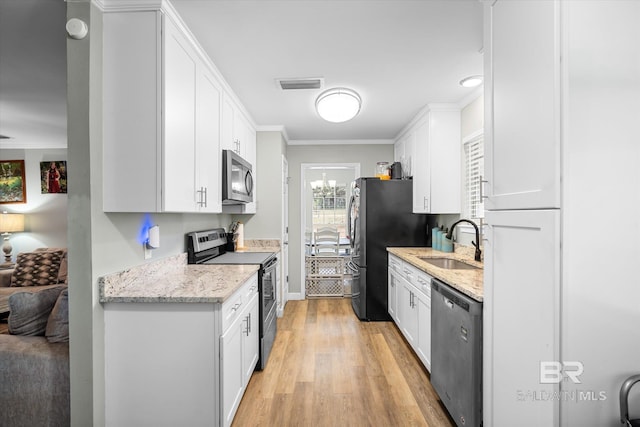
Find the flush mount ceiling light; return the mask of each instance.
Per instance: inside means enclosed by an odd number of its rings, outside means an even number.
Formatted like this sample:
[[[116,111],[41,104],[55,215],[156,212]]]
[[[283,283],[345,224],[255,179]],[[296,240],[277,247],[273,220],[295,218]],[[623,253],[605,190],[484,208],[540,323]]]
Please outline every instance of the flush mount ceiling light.
[[[483,77],[480,75],[473,75],[475,76],[470,76],[463,79],[459,82],[460,85],[467,88],[471,88],[479,86],[483,81]]]
[[[352,119],[359,113],[361,106],[361,97],[354,91],[347,88],[332,88],[321,93],[316,100],[315,106],[318,113],[324,120],[335,123],[341,123]]]

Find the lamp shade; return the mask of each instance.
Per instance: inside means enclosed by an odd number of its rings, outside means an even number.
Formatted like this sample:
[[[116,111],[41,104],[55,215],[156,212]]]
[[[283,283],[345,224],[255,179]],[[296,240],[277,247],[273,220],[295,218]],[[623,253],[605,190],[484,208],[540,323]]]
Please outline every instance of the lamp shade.
[[[345,88],[333,88],[321,93],[316,100],[316,109],[319,115],[325,120],[335,123],[345,122],[352,119],[359,113],[361,106],[361,98],[355,91]]]
[[[24,214],[11,214],[7,212],[0,214],[0,233],[6,233],[19,232],[24,231]]]

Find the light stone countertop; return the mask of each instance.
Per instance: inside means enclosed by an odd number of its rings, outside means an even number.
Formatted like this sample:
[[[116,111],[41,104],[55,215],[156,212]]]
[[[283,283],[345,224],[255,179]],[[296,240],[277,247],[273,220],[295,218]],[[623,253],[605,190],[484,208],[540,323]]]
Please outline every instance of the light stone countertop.
[[[228,298],[258,271],[259,265],[188,265],[186,253],[153,262],[144,264],[116,273],[103,276],[99,278],[100,303],[118,302],[123,303],[176,302],[199,303],[222,303]]]
[[[450,286],[479,302],[483,302],[483,264],[473,260],[473,251],[469,251],[462,248],[458,249],[453,253],[447,253],[424,247],[398,248],[388,247],[387,251],[395,255],[435,278],[440,280]],[[448,258],[455,259],[481,268],[470,270],[457,270],[440,268],[418,258],[420,257],[439,258]]]

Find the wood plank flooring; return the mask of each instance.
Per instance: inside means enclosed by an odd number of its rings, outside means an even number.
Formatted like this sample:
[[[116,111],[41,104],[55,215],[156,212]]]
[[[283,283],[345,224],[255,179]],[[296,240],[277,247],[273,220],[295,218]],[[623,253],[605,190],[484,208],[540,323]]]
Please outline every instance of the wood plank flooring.
[[[403,338],[400,332],[392,322],[360,322],[353,313],[349,299],[314,299],[288,302],[283,317],[278,320],[278,334],[265,371],[254,372],[234,420],[233,427],[250,426],[412,426],[449,427],[454,425],[429,382],[429,375]]]

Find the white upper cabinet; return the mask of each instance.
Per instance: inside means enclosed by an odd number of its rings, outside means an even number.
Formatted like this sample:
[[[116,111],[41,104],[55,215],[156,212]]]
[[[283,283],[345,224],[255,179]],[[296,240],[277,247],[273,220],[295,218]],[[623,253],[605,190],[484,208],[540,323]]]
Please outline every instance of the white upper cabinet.
[[[196,178],[194,164],[195,158],[196,78],[197,58],[188,41],[172,23],[165,17],[163,28],[163,38],[164,56],[162,61],[164,76],[162,80],[163,86],[163,121],[164,136],[162,167],[162,211],[189,212],[195,210],[195,182]]]
[[[198,212],[205,212],[216,213],[222,211],[221,196],[221,150],[219,145],[221,126],[220,127],[222,90],[216,78],[206,70],[196,75],[196,148],[195,152],[196,160],[196,199]]]
[[[103,209],[107,212],[195,212],[222,213],[221,194],[221,148],[228,148],[223,143],[234,138],[242,142],[235,149],[241,148],[254,157],[251,161],[255,164],[255,129],[219,73],[168,3],[157,3],[158,10],[134,10],[119,4],[109,6],[110,12],[103,15],[103,127],[104,131],[103,150]]]
[[[484,192],[487,197],[485,206],[487,210],[549,208],[560,208],[560,72],[559,17],[557,1],[506,1],[500,0],[485,8],[485,162],[486,172]]]
[[[256,131],[236,103],[226,93],[223,102],[222,125],[222,134],[221,145],[222,149],[228,149],[233,151],[242,157],[251,162],[249,158],[250,154],[255,153],[256,135]]]
[[[430,104],[425,110],[421,112],[401,134],[395,143],[400,145],[393,151],[398,154],[402,146],[406,162],[410,154],[411,174],[413,178],[413,213],[459,213],[461,209],[460,164],[461,160],[460,117],[460,107],[454,104]]]
[[[257,190],[255,177],[257,176],[256,137],[256,131],[254,127],[246,116],[229,95],[225,93],[223,98],[222,111],[222,124],[221,149],[225,149],[234,151],[252,165],[252,173],[254,177],[253,198],[253,202],[240,205],[226,205],[221,209],[226,213],[242,213],[251,214],[256,213]]]

